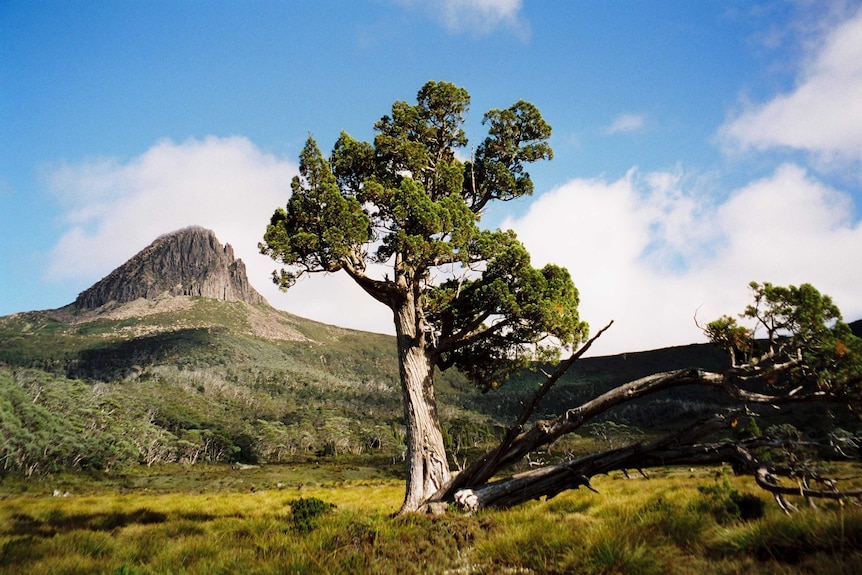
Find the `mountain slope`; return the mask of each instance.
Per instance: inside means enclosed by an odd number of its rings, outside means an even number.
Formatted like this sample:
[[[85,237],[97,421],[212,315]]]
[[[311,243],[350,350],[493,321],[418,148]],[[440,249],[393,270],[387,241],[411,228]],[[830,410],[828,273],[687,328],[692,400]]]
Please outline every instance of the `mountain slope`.
[[[403,450],[404,433],[394,338],[390,336],[346,330],[309,321],[269,307],[177,295],[187,301],[187,308],[119,319],[100,317],[87,321],[61,322],[49,312],[31,312],[0,318],[0,435],[21,440],[4,443],[0,457],[17,470],[49,471],[55,466],[110,468],[131,463],[230,461],[273,462],[347,453],[369,455],[376,465],[391,466]],[[450,370],[438,376],[438,400],[447,440],[452,448],[472,449],[492,437],[509,422],[535,387],[537,375],[530,372],[485,396],[469,386],[461,375]],[[579,361],[546,401],[540,416],[558,413],[584,398],[633,375],[716,359],[710,346],[693,346],[684,349],[630,354],[625,358],[596,358]],[[248,318],[259,314],[297,337],[279,339],[258,335]]]

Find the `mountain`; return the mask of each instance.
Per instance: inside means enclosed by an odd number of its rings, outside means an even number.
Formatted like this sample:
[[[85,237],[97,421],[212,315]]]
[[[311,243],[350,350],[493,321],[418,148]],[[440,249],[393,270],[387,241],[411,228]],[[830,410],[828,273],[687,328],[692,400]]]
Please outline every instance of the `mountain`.
[[[223,301],[242,301],[253,305],[266,303],[265,299],[252,287],[247,278],[245,264],[234,256],[233,248],[228,244],[223,246],[211,230],[193,226],[160,237],[110,274],[79,295],[71,307],[75,313],[97,310],[105,306],[129,303],[141,299],[154,301],[165,296],[197,296]]]

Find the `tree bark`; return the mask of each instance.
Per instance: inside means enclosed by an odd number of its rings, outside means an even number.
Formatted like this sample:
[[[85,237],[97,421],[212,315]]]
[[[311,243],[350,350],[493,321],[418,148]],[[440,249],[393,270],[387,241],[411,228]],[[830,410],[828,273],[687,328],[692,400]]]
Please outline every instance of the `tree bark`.
[[[658,391],[685,385],[699,385],[718,388],[742,404],[777,405],[829,400],[830,396],[821,390],[798,394],[801,388],[775,395],[756,393],[740,388],[733,379],[751,373],[760,375],[760,367],[754,366],[753,371],[734,368],[724,375],[693,368],[651,375],[617,387],[567,412],[554,420],[536,422],[530,429],[517,433],[534,407],[532,401],[498,446],[457,475],[428,501],[427,509],[453,502],[465,510],[473,511],[487,507],[508,507],[544,496],[551,498],[562,491],[590,485],[590,478],[614,470],[637,469],[669,465],[697,465],[730,462],[741,471],[754,475],[760,485],[778,497],[788,494],[799,494],[817,497],[862,497],[862,490],[814,490],[780,486],[777,476],[798,477],[799,469],[781,470],[758,462],[748,448],[757,447],[756,443],[734,442],[699,444],[700,440],[714,431],[734,426],[740,411],[716,415],[689,428],[679,430],[647,444],[636,444],[593,454],[555,465],[514,475],[506,479],[491,481],[502,468],[522,459],[525,455],[576,429],[591,419],[615,406]],[[556,373],[548,377],[548,387],[560,376]],[[771,366],[779,371],[792,365],[788,363]],[[544,385],[537,394],[543,396],[546,390]]]
[[[413,299],[408,297],[395,311],[396,332],[407,437],[407,454],[406,495],[400,513],[418,511],[430,497],[449,481],[450,475],[434,394],[433,377],[433,364],[426,350],[424,333],[417,315]]]
[[[740,460],[740,456],[733,444],[696,445],[697,441],[710,433],[728,426],[728,420],[719,414],[711,418],[660,438],[646,444],[640,443],[583,456],[563,463],[525,472],[497,481],[485,483],[462,489],[454,493],[451,499],[463,509],[469,511],[490,507],[506,508],[542,497],[552,498],[563,491],[584,486],[591,489],[590,481],[592,477],[617,470],[636,469],[678,464],[712,464],[720,462]]]

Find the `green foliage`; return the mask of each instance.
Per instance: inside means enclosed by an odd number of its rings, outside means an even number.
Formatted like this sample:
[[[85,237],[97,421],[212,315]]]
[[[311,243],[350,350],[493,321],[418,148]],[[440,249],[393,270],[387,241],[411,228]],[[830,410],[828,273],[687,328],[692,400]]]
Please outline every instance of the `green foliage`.
[[[752,439],[761,437],[763,434],[755,418],[755,417],[749,415],[741,420],[736,427],[733,434],[734,438],[738,440]]]
[[[53,472],[69,467],[84,469],[107,469],[135,461],[135,450],[122,429],[122,424],[112,417],[117,407],[112,401],[93,393],[93,389],[81,382],[58,378],[33,370],[14,372],[0,367],[0,475],[14,471],[28,475]]]
[[[335,508],[335,506],[315,497],[308,497],[298,499],[290,502],[292,512],[291,519],[294,530],[298,533],[309,533],[317,527],[317,519],[326,513]]]
[[[377,133],[373,143],[361,142],[342,132],[328,159],[310,137],[300,157],[300,176],[295,179],[287,206],[274,211],[259,250],[285,266],[272,277],[283,288],[289,288],[303,273],[345,271],[372,296],[394,310],[409,303],[418,331],[430,334],[424,352],[442,370],[454,366],[483,389],[495,387],[532,362],[556,360],[560,347],[574,346],[587,335],[588,327],[577,315],[578,293],[566,269],[551,265],[533,269],[528,253],[512,232],[480,230],[478,223],[489,201],[508,201],[532,193],[533,184],[525,165],[554,156],[548,141],[552,130],[534,105],[520,100],[507,109],[489,111],[482,119],[489,132],[468,161],[459,161],[457,151],[469,144],[462,126],[471,102],[467,91],[450,83],[431,81],[419,90],[415,106],[399,100],[374,126]],[[392,272],[381,279],[366,275],[368,263],[389,265]]]
[[[816,390],[827,393],[831,398],[856,407],[862,398],[862,342],[843,321],[840,311],[829,296],[821,293],[810,284],[784,287],[766,283],[751,282],[753,303],[747,306],[741,317],[754,323],[753,330],[737,325],[735,318],[724,316],[708,324],[704,331],[711,342],[719,345],[730,353],[732,362],[736,367],[738,352],[746,356],[741,363],[750,368],[756,367],[769,385],[792,387],[801,386],[809,392]]]
[[[700,485],[697,490],[704,495],[703,510],[711,512],[720,524],[726,524],[737,521],[747,521],[758,519],[764,515],[765,507],[765,502],[756,495],[748,493],[740,493],[736,488],[732,486],[727,477],[723,476],[722,481],[717,481],[712,485]]]
[[[356,198],[344,196],[340,193],[334,176],[327,161],[323,157],[315,141],[310,137],[300,156],[300,176],[296,176],[292,183],[292,194],[286,209],[279,209],[274,213],[264,239],[267,246],[280,246],[276,249],[261,247],[262,251],[287,265],[297,265],[307,271],[318,270],[333,272],[341,269],[341,259],[349,256],[354,246],[371,240],[369,222]],[[282,270],[280,274],[273,272],[274,281],[284,289],[290,288],[299,275]]]
[[[742,326],[738,325],[736,319],[726,315],[709,323],[704,331],[709,341],[718,345],[730,353],[734,364],[737,352],[745,356],[752,350],[752,341],[753,333],[748,329]]]
[[[829,296],[822,294],[809,284],[784,287],[752,282],[750,286],[754,296],[754,303],[746,308],[744,316],[756,320],[758,326],[765,330],[769,353],[801,357],[802,361],[793,374],[795,378],[814,381],[821,388],[846,397],[851,400],[858,400],[862,383],[862,339],[854,336]]]
[[[468,336],[461,342],[441,352],[441,367],[455,366],[471,380],[481,384],[486,390],[501,384],[513,373],[537,362],[555,362],[559,357],[559,345],[572,346],[588,335],[588,325],[580,320],[577,311],[579,295],[566,269],[550,264],[540,270],[531,267],[529,254],[511,231],[482,232],[480,243],[488,263],[483,275],[475,280],[456,278],[429,289],[427,318],[439,329],[438,339],[444,342],[456,340],[461,333],[482,334],[472,337]]]

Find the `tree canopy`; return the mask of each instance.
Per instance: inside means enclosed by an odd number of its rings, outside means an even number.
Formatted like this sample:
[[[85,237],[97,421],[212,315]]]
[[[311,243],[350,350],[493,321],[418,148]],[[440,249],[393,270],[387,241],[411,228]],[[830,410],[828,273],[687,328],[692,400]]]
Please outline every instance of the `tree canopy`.
[[[418,93],[415,106],[399,100],[374,126],[377,133],[373,143],[361,142],[342,132],[328,158],[310,136],[300,156],[300,175],[294,178],[287,206],[274,212],[260,249],[287,267],[273,273],[276,283],[287,290],[305,273],[346,271],[368,294],[395,310],[411,295],[421,311],[416,318],[429,337],[426,345],[439,369],[457,366],[477,384],[486,388],[495,386],[527,361],[552,356],[560,346],[573,346],[583,339],[589,328],[577,315],[578,293],[566,269],[551,264],[539,269],[531,267],[529,254],[513,232],[481,229],[479,223],[484,209],[493,200],[506,201],[533,193],[533,184],[525,165],[554,155],[547,141],[552,131],[534,105],[522,100],[503,110],[493,109],[482,117],[489,133],[467,160],[458,159],[469,143],[462,127],[471,101],[466,90],[445,82],[427,82]],[[372,277],[369,264],[386,264],[392,270],[384,277]]]

